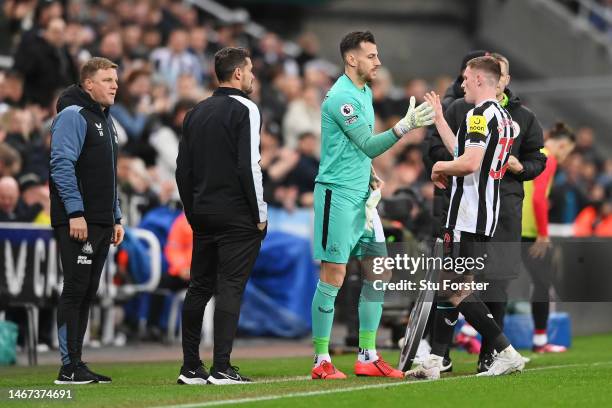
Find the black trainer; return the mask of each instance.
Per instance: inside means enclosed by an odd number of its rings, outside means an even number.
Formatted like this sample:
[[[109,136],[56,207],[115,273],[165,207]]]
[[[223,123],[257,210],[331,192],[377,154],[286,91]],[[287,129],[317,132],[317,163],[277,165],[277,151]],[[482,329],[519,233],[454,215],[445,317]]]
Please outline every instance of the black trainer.
[[[184,366],[182,366],[180,372],[177,382],[178,384],[199,385],[203,385],[208,384],[209,374],[203,364],[202,365],[200,361],[200,366],[194,369],[192,368],[187,368]]]
[[[229,366],[226,370],[217,371],[214,366],[211,369],[211,373],[208,378],[208,382],[212,384],[218,385],[233,384],[237,384],[252,383],[252,380],[238,373],[239,368],[235,366]]]
[[[482,356],[483,357],[479,359],[477,367],[477,372],[480,373],[488,371],[492,364],[494,360],[494,356],[490,353],[486,353]]]
[[[94,383],[98,381],[97,380],[93,373],[87,370],[83,365],[75,364],[70,364],[66,365],[63,365],[60,369],[57,380],[53,381],[57,385],[62,385],[73,384],[77,385]]]
[[[443,358],[442,365],[440,368],[440,373],[445,373],[452,372],[453,368],[451,359],[448,355]]]
[[[90,370],[86,363],[81,361],[81,362],[77,363],[77,365],[83,368],[91,374],[96,378],[96,383],[105,384],[110,383],[113,381],[110,377],[99,374],[94,372]]]

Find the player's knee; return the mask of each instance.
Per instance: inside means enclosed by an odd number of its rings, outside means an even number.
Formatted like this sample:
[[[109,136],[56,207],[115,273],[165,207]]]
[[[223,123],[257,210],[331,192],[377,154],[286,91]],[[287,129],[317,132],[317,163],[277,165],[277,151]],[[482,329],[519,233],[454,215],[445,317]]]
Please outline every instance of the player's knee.
[[[337,287],[341,287],[343,283],[346,273],[346,264],[338,264],[326,262],[322,262],[321,267],[321,272],[320,276],[320,280],[326,283]]]

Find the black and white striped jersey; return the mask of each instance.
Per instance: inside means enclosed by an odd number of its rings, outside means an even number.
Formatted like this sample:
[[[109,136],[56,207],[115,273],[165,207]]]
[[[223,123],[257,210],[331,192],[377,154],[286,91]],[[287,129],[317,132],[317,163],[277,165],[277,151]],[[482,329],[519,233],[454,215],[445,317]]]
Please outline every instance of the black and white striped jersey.
[[[514,138],[514,132],[512,119],[509,113],[494,100],[486,100],[469,111],[459,128],[456,135],[456,147],[455,158],[461,156],[467,147],[479,147],[486,150],[480,166],[475,172],[462,177],[453,177],[450,204],[446,228],[489,236],[493,236],[498,219],[500,204],[500,183],[507,168],[507,164]]]

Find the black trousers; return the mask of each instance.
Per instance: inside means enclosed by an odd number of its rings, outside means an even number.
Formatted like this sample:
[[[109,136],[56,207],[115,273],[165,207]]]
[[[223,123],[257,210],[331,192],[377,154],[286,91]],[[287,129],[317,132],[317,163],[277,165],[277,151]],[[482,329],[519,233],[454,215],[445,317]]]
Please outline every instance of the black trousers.
[[[532,312],[535,330],[546,330],[549,315],[550,301],[550,296],[549,292],[552,285],[551,259],[550,256],[551,251],[549,250],[544,258],[540,259],[532,257],[529,253],[530,245],[535,242],[535,238],[522,237],[522,255],[524,264],[532,280],[533,288],[531,299]]]
[[[195,367],[200,364],[199,349],[203,316],[206,305],[214,294],[216,301],[214,317],[214,351],[213,364],[216,369],[225,369],[230,363],[230,357],[237,328],[242,297],[247,281],[260,250],[262,240],[265,236],[265,231],[260,231],[250,215],[236,214],[213,214],[207,215],[195,214],[190,217],[190,223],[194,232],[194,240],[191,270],[191,280],[184,303],[182,315],[182,343],[185,367]]]
[[[114,227],[88,224],[88,238],[86,242],[80,242],[70,238],[68,226],[61,226],[54,228],[54,234],[58,245],[63,273],[63,289],[59,300],[57,320],[59,344],[62,364],[81,361],[83,340],[87,327],[91,302],[94,298],[98,289],[101,273],[108,253]]]

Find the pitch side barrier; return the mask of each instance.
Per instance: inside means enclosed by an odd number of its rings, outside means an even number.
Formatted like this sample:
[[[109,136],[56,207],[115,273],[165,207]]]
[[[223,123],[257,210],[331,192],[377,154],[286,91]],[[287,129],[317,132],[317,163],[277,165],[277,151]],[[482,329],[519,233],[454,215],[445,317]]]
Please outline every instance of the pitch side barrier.
[[[26,346],[30,366],[37,363],[36,349],[38,334],[38,308],[43,307],[56,307],[63,283],[61,262],[52,228],[23,223],[0,223],[0,309],[10,306],[24,307],[27,312],[28,321]],[[158,286],[161,274],[161,248],[158,240],[152,232],[143,229],[129,228],[130,232],[146,245],[150,262],[150,269],[147,280],[138,284],[125,284],[117,287],[112,281],[117,269],[115,258],[117,248],[111,246],[103,271],[98,293],[98,300],[101,307],[107,312],[102,334],[103,338],[112,338],[114,329],[112,311],[116,300],[129,298],[137,293],[154,291]]]

